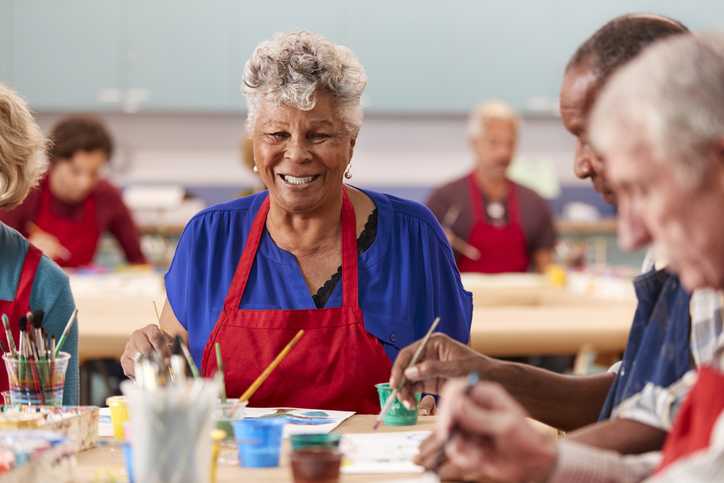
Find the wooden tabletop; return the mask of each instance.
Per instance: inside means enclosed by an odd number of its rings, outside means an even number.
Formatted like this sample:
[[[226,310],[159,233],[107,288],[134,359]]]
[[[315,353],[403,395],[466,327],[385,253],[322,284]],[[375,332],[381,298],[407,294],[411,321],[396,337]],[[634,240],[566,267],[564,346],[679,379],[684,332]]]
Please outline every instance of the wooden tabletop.
[[[575,354],[586,344],[592,345],[595,350],[608,353],[623,352],[635,307],[634,299],[616,300],[602,300],[594,297],[571,294],[562,289],[521,287],[498,284],[497,289],[485,286],[473,291],[475,303],[471,334],[471,346],[477,351],[494,356],[516,356],[546,354]],[[81,361],[91,358],[119,358],[132,331],[155,322],[153,300],[162,305],[164,298],[162,279],[159,274],[132,273],[70,277],[79,310],[79,328],[80,334],[79,353]]]
[[[224,463],[224,459],[229,460],[235,451],[235,448],[225,448],[222,452],[221,457],[222,463],[219,465],[217,483],[245,481],[265,483],[293,481],[288,459],[289,447],[285,440],[280,467],[268,469],[252,469],[240,468],[236,464]],[[80,482],[92,482],[97,475],[110,473],[118,475],[125,474],[123,456],[120,447],[111,445],[98,447],[84,452],[78,455],[78,474]],[[336,431],[343,434],[372,432],[375,415],[357,415],[344,422]],[[393,481],[412,477],[416,475],[380,475],[342,475],[341,482]],[[420,418],[416,426],[404,426],[398,427],[382,426],[379,432],[414,431],[425,431],[434,429],[434,416]]]

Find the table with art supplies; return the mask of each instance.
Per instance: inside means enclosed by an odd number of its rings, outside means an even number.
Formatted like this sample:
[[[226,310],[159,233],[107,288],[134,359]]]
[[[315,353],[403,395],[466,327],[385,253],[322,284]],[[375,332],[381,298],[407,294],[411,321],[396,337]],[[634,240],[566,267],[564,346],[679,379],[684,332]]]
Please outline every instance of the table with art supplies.
[[[134,360],[134,379],[122,382],[123,396],[108,397],[107,408],[61,407],[64,386],[42,381],[64,381],[67,355],[60,351],[65,337],[77,318],[72,313],[58,344],[47,340],[41,329],[35,330],[40,314],[30,314],[20,324],[20,339],[17,347],[9,336],[4,358],[11,388],[0,413],[0,480],[0,482],[38,483],[47,481],[177,483],[211,483],[229,481],[293,481],[297,483],[352,481],[399,481],[401,477],[418,481],[438,481],[433,473],[428,474],[413,462],[419,446],[434,427],[434,418],[419,416],[417,407],[405,408],[397,398],[397,389],[384,382],[376,384],[380,410],[377,416],[322,408],[250,407],[249,403],[306,333],[300,329],[265,367],[239,398],[227,398],[220,347],[216,344],[217,370],[212,377],[202,378],[183,340],[177,335],[168,358],[157,352],[139,355]],[[439,317],[433,321],[408,365],[415,365],[439,323]],[[469,389],[477,382],[477,373],[468,375]],[[443,461],[444,453],[441,449],[436,460]]]

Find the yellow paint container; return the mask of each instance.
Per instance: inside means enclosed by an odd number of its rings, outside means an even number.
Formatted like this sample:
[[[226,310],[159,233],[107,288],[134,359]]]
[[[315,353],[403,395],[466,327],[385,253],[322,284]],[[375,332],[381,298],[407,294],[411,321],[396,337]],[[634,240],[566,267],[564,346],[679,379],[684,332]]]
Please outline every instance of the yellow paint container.
[[[106,403],[110,410],[114,439],[118,441],[125,441],[125,434],[124,427],[129,418],[125,396],[114,396],[106,399]]]

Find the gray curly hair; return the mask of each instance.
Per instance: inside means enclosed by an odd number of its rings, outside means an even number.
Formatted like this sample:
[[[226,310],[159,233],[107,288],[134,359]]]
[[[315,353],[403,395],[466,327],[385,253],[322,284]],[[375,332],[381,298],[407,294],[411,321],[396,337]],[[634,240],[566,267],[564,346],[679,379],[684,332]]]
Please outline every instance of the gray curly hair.
[[[44,151],[46,144],[44,136],[32,116],[25,102],[13,91],[0,83],[0,209],[8,209],[13,208],[23,201],[31,188],[35,186],[45,170],[45,163],[40,155]]]
[[[319,34],[304,31],[276,34],[272,39],[260,43],[245,66],[243,75],[242,92],[246,95],[248,103],[247,129],[251,132],[261,100],[266,100],[294,107],[305,111],[313,109],[316,103],[315,94],[321,90],[329,92],[336,98],[338,111],[349,131],[356,135],[362,122],[361,96],[367,84],[367,77],[363,67],[357,58],[349,48],[334,44]]]

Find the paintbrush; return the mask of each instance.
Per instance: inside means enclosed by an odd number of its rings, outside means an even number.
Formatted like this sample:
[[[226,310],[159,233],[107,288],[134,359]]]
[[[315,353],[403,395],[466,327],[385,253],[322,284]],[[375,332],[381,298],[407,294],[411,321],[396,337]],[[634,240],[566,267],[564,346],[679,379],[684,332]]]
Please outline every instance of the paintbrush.
[[[183,343],[182,337],[177,334],[176,339],[180,345],[183,354],[185,358],[193,378],[199,378],[199,372],[197,367],[193,360],[189,350],[185,343]]]
[[[39,310],[32,312],[28,312],[27,316],[32,325],[33,337],[38,355],[45,354],[45,347],[43,334],[42,327],[42,323],[44,315],[44,311]]]
[[[304,330],[299,330],[296,334],[275,358],[240,397],[240,402],[248,401],[274,370],[283,360],[302,337],[304,334]]]
[[[180,336],[176,336],[172,348],[172,353],[170,357],[170,363],[171,371],[173,374],[173,379],[175,383],[180,383],[186,380],[187,374],[186,368],[187,364],[183,354],[182,345],[182,340]]]
[[[9,326],[9,320],[6,314],[2,314],[2,322],[5,332],[8,343],[8,346],[12,357],[17,357],[17,352],[13,336]]]
[[[221,389],[220,387],[222,403],[225,404],[227,398],[226,394],[225,381],[222,356],[220,343],[217,341],[215,344],[215,348],[217,363],[217,373],[220,374],[221,384]]]
[[[77,320],[78,311],[79,310],[75,309],[70,316],[62,333],[60,339],[59,339],[52,357],[56,358],[60,352],[71,329],[74,321]]]
[[[435,459],[431,468],[431,472],[437,473],[444,462],[446,458],[445,455],[446,447],[459,432],[460,428],[455,424],[450,430],[447,438],[444,444],[439,448]],[[467,385],[464,392],[465,396],[469,396],[474,387],[479,381],[479,377],[477,372],[472,372],[468,374],[467,381]]]
[[[373,427],[373,430],[377,430],[381,424],[385,416],[392,406],[397,398],[399,391],[407,382],[404,371],[402,377],[397,387],[394,388],[381,410],[377,418]],[[405,369],[412,367],[415,365],[422,354],[430,337],[437,327],[440,321],[438,316],[433,322],[427,332],[414,354],[410,362]]]

